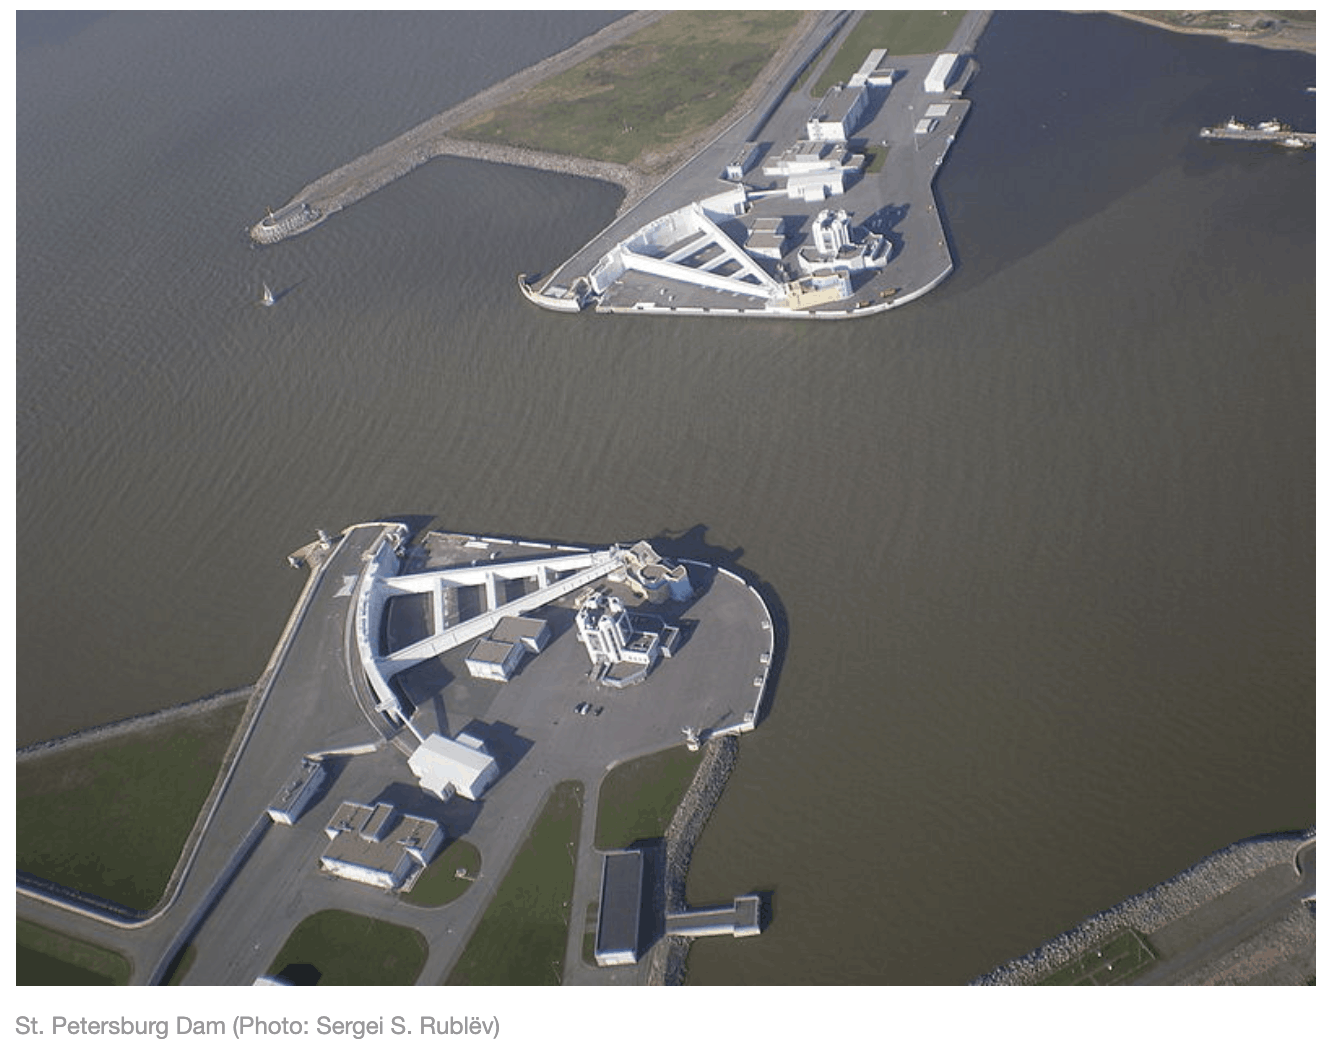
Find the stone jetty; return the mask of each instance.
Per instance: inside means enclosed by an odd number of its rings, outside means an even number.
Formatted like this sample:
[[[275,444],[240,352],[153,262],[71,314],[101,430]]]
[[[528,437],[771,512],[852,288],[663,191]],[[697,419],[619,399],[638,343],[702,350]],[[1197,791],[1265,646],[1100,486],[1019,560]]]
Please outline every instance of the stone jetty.
[[[1145,936],[1160,960],[1133,981],[1137,984],[1224,985],[1299,985],[1315,978],[1315,880],[1303,872],[1306,855],[1315,856],[1315,828],[1304,832],[1268,835],[1243,840],[1216,852],[1171,879],[1094,916],[1028,954],[1004,964],[973,981],[973,985],[1034,985],[1126,930]]]
[[[520,149],[488,145],[450,138],[451,131],[510,100],[535,85],[657,21],[664,12],[647,11],[630,14],[563,51],[516,74],[307,185],[279,210],[272,212],[250,229],[253,240],[269,245],[317,226],[325,219],[437,156],[454,156],[530,167],[611,181],[637,197],[646,191],[642,175],[620,165]]]
[[[726,786],[738,757],[738,737],[729,735],[708,741],[702,751],[703,758],[666,832],[664,844],[664,885],[660,894],[665,912],[683,911],[686,907],[686,883],[694,847]],[[664,936],[654,946],[647,960],[647,983],[651,985],[681,985],[686,974],[688,953],[692,940],[685,936]]]
[[[657,22],[665,11],[641,11],[628,15],[560,53],[531,66],[307,185],[277,211],[272,211],[249,230],[257,243],[272,244],[317,226],[327,218],[436,157],[456,157],[524,167],[607,181],[625,190],[619,213],[624,213],[653,190],[689,158],[764,99],[778,71],[791,59],[819,15],[810,11],[733,108],[712,127],[690,139],[680,141],[665,152],[643,156],[632,166],[512,146],[471,141],[450,136],[453,130],[510,101],[537,84],[584,61],[592,55]]]

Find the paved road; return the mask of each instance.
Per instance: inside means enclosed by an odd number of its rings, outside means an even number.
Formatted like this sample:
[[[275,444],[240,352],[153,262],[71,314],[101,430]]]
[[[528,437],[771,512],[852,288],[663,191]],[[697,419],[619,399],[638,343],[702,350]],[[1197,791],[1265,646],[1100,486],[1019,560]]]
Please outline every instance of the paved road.
[[[1190,973],[1203,971],[1207,966],[1226,958],[1236,949],[1255,936],[1275,926],[1297,912],[1300,902],[1316,898],[1316,840],[1312,839],[1300,847],[1295,868],[1296,883],[1254,907],[1247,907],[1224,925],[1207,935],[1193,946],[1158,962],[1151,968],[1132,980],[1132,985],[1175,985]],[[1232,899],[1231,891],[1221,898]]]

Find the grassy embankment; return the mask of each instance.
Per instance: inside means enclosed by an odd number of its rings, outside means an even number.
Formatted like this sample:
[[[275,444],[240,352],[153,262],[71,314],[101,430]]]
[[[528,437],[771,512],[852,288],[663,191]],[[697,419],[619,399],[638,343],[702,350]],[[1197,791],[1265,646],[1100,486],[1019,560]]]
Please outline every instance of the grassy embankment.
[[[299,924],[271,963],[267,973],[273,976],[283,975],[292,981],[306,984],[374,986],[413,985],[428,956],[428,944],[421,934],[412,929],[342,910],[332,909],[313,914]]]
[[[1139,10],[1132,12],[1119,12],[1135,14],[1143,18],[1164,23],[1172,27],[1201,29],[1217,31],[1250,28],[1261,20],[1284,21],[1306,26],[1316,26],[1316,11],[1180,11]]]
[[[1132,929],[1126,929],[1102,944],[1088,950],[1041,981],[1039,985],[1059,986],[1076,985],[1106,986],[1122,984],[1142,972],[1156,961],[1157,956],[1144,937]]]
[[[151,730],[68,751],[56,752],[19,763],[16,769],[16,855],[17,869],[138,911],[146,911],[158,903],[217,774],[245,707],[235,704]]]
[[[426,908],[434,908],[446,905],[464,894],[478,875],[481,864],[481,856],[478,849],[464,840],[449,839],[449,843],[422,873],[409,892],[401,894],[400,899],[405,903]],[[462,876],[457,876],[457,870],[463,871]]]
[[[582,786],[572,780],[556,787],[447,982],[454,985],[551,985],[561,981],[575,870],[575,849],[583,804]],[[681,747],[621,765],[610,773],[601,787],[596,843],[601,847],[621,847],[663,834],[697,767],[698,759]],[[290,964],[310,965],[323,984],[338,984],[359,970],[356,935],[366,929],[365,919],[318,915],[303,922],[270,968],[276,974]],[[459,895],[480,869],[479,852],[467,843],[458,841],[449,846],[404,899],[419,906],[438,906]],[[398,957],[404,972],[414,963],[406,956]],[[456,867],[465,867],[468,879],[455,878]]]
[[[557,784],[458,961],[445,983],[451,985],[561,985],[575,871],[575,857],[584,797],[582,785],[574,780]]]
[[[800,18],[798,11],[697,11],[668,13],[655,24],[522,94],[518,99],[453,132],[454,136],[627,164],[665,149],[706,129],[726,114],[790,33]]]
[[[815,81],[816,99],[832,86],[846,81],[856,72],[873,49],[886,48],[890,55],[912,55],[938,52],[946,48],[964,16],[964,11],[929,11],[879,10],[865,12],[853,30],[832,56],[823,72]]]
[[[595,843],[601,849],[625,848],[640,840],[653,839],[663,836],[699,764],[700,758],[681,745],[668,750],[620,764],[607,774],[601,785]]]
[[[1292,50],[1316,54],[1316,11],[1310,11],[1150,11],[1111,11],[1107,13],[1178,32],[1218,36],[1234,42],[1250,44],[1269,49]]]
[[[21,766],[20,868],[138,909],[157,901],[217,770],[242,708],[234,707],[171,726],[170,731],[114,739],[95,749],[49,755]],[[478,984],[530,984],[551,982],[561,969],[573,879],[570,845],[577,840],[582,798],[576,784],[556,790],[458,968]],[[698,758],[679,747],[616,767],[601,785],[596,844],[605,849],[662,836],[696,769]],[[34,984],[125,984],[130,970],[120,956],[20,921],[19,973]],[[419,906],[441,906],[463,893],[481,868],[478,849],[459,839],[449,845],[403,900]],[[301,928],[275,970],[289,963],[312,963],[330,985],[350,972],[342,951],[352,948],[338,935],[364,929],[361,919],[321,921],[314,934],[338,933],[319,956],[302,945],[311,941]],[[386,962],[403,976],[415,962],[403,954]],[[116,833],[135,835],[132,841],[116,840]],[[51,819],[61,819],[62,828],[50,828]],[[456,878],[456,868],[465,867],[466,877]]]
[[[23,986],[50,985],[59,986],[128,985],[131,971],[131,964],[120,954],[19,919],[16,923],[16,984]]]

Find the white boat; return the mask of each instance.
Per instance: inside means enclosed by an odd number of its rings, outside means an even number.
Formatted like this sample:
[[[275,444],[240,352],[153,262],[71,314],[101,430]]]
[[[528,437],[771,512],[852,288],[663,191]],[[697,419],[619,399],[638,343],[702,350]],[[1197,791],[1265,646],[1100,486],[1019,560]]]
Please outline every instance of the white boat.
[[[264,306],[269,307],[275,305],[276,299],[268,284],[263,283],[263,291],[260,303]]]

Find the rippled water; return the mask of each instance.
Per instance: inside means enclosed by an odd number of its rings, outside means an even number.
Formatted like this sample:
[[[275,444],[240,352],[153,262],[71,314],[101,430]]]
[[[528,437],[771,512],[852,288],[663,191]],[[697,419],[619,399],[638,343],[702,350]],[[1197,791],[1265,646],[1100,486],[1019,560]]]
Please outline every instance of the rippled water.
[[[711,903],[750,889],[772,891],[776,921],[760,941],[697,943],[690,981],[709,983],[960,983],[1239,837],[1315,821],[1313,618],[1315,157],[1195,140],[1196,127],[1232,115],[1313,125],[1314,59],[1165,34],[1098,16],[996,14],[979,46],[973,109],[938,183],[960,266],[940,290],[887,316],[834,324],[561,317],[529,307],[514,289],[516,272],[551,270],[613,216],[619,192],[594,181],[439,159],[294,241],[251,251],[241,229],[316,176],[606,22],[610,14],[104,15],[72,26],[21,20],[18,60],[17,739],[23,743],[251,681],[262,668],[302,582],[283,557],[322,528],[393,514],[433,519],[437,527],[596,543],[669,533],[767,583],[785,613],[788,643],[770,717],[744,744],[740,764],[696,857],[689,897]],[[287,293],[272,310],[253,305],[263,279]]]

